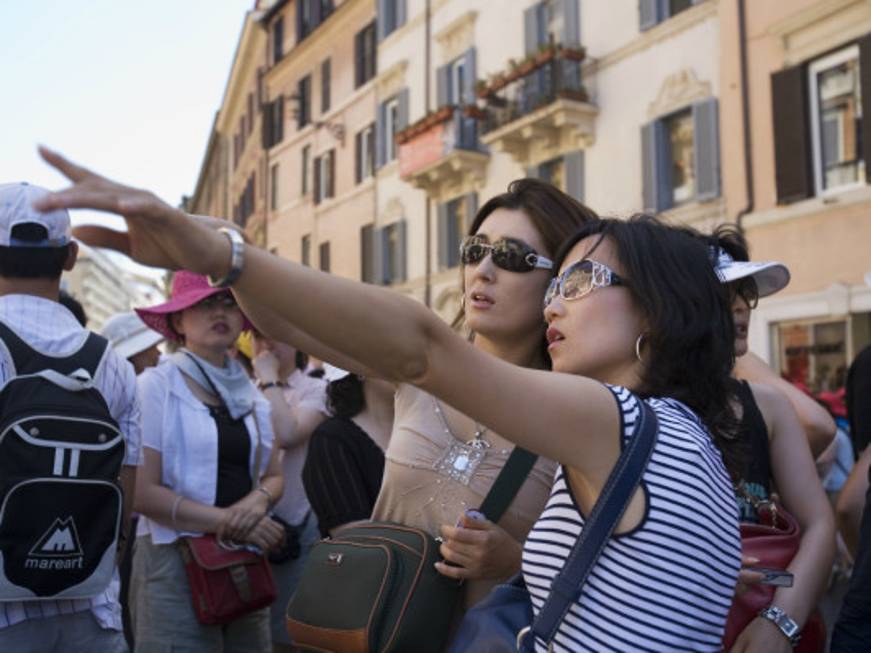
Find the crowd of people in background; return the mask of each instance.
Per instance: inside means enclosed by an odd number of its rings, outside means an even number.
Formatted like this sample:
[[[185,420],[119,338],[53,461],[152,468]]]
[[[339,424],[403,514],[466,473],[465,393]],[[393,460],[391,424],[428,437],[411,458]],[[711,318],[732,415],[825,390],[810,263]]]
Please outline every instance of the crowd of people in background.
[[[52,194],[27,184],[0,185],[0,425],[5,395],[17,376],[10,338],[59,361],[74,356],[90,340],[83,309],[60,289],[61,274],[76,264],[68,207],[116,211],[129,222],[126,236],[91,227],[76,234],[93,245],[113,247],[146,264],[175,269],[167,302],[115,316],[101,329],[109,348],[88,383],[99,390],[127,445],[120,476],[126,507],[117,542],[120,565],[100,594],[49,599],[12,593],[0,577],[0,649],[20,651],[295,651],[284,614],[316,543],[368,519],[422,529],[440,542],[437,573],[464,583],[449,633],[499,584],[517,575],[526,583],[535,615],[542,609],[643,411],[651,410],[658,422],[655,444],[640,483],[612,537],[548,643],[535,641],[536,650],[720,650],[736,597],[772,581],[757,560],[742,551],[743,525],[760,523],[771,506],[791,514],[801,531],[797,549],[764,609],[740,627],[729,645],[736,651],[788,651],[811,623],[826,621],[831,651],[871,651],[871,510],[867,510],[871,462],[871,347],[858,355],[849,372],[844,402],[817,399],[788,383],[749,350],[748,329],[754,307],[789,284],[788,268],[777,262],[754,263],[741,232],[726,225],[707,235],[645,216],[605,218],[542,180],[520,179],[481,206],[460,246],[462,309],[451,328],[424,307],[388,290],[352,283],[290,263],[217,231],[220,224],[186,216],[148,194],[113,183],[44,150],[43,156],[74,183],[70,189]],[[182,539],[203,534],[268,555],[277,591],[274,603],[219,625],[201,622],[192,601]],[[477,509],[517,446],[538,457],[502,519],[491,523]],[[10,536],[0,514],[0,550]],[[849,587],[840,608],[837,584]]]

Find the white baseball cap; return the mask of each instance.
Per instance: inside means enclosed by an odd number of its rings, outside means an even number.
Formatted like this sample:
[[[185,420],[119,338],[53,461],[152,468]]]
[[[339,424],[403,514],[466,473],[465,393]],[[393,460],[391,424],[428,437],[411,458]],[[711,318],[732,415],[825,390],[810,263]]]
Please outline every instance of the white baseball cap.
[[[771,295],[786,287],[790,280],[790,272],[784,264],[777,262],[751,262],[737,261],[727,252],[722,248],[718,248],[716,255],[715,272],[722,283],[730,283],[746,277],[753,277],[757,287],[759,298]]]
[[[35,200],[49,193],[46,189],[23,182],[0,184],[0,246],[11,247],[63,247],[71,241],[71,223],[68,211],[61,209],[45,212],[36,211],[31,205]],[[48,235],[43,241],[35,242],[18,240],[12,237],[12,231],[14,227],[22,224],[36,224],[45,228]]]
[[[148,327],[139,317],[136,313],[131,311],[114,315],[104,324],[101,333],[110,343],[119,355],[127,359],[158,344],[164,340],[162,335]]]

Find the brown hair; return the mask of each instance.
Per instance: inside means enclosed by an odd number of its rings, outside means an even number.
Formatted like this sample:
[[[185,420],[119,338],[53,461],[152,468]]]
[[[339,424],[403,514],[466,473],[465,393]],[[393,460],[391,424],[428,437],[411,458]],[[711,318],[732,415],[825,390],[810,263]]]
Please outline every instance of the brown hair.
[[[476,234],[484,220],[497,209],[522,210],[530,219],[544,242],[547,251],[541,253],[551,257],[559,250],[563,243],[581,227],[588,222],[598,220],[598,216],[593,210],[549,183],[535,178],[523,178],[511,182],[506,192],[492,197],[478,211],[468,230],[468,235]],[[464,311],[462,307],[452,322],[452,328],[459,328],[464,322]],[[461,288],[463,285],[463,279],[461,270]]]

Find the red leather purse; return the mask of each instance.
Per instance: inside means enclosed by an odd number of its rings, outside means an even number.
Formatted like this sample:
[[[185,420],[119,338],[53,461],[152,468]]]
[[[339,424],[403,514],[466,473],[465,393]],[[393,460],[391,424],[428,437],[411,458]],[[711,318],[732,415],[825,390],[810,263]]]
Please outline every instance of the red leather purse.
[[[212,625],[228,623],[244,615],[270,605],[277,597],[276,587],[270,566],[266,557],[244,548],[229,548],[212,535],[181,538],[180,548],[191,590],[194,610],[200,623]]]
[[[744,523],[740,525],[743,555],[759,558],[758,566],[786,570],[799,548],[801,536],[800,528],[794,517],[780,506],[772,502],[760,502],[755,505],[760,523]],[[771,605],[776,588],[769,585],[754,584],[743,594],[734,598],[728,617],[724,638],[724,650],[729,651],[740,634],[762,610]],[[801,653],[823,653],[826,642],[826,627],[818,610],[813,611],[802,630],[801,638],[795,650]]]

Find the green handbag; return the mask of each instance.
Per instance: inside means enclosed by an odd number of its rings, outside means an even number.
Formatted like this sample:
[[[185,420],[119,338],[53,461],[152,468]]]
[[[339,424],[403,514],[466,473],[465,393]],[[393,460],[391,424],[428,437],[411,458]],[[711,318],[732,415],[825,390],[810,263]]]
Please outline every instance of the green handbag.
[[[461,583],[437,573],[433,564],[440,560],[439,543],[425,531],[393,523],[369,522],[348,527],[314,545],[307,558],[301,578],[286,610],[286,628],[295,645],[304,650],[341,653],[385,653],[389,652],[442,653],[445,649],[460,592]],[[537,456],[519,448],[515,448],[480,508],[487,518],[496,523],[510,504],[535,462]]]

